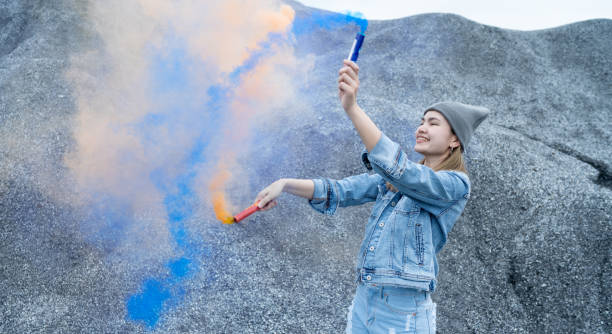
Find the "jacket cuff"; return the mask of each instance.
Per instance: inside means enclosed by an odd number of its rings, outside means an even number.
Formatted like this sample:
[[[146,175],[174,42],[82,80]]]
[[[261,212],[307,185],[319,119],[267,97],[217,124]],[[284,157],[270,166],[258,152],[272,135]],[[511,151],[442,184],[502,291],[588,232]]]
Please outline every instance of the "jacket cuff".
[[[400,145],[394,142],[383,133],[381,133],[381,137],[373,149],[369,153],[367,156],[369,164],[374,164],[386,172],[391,175],[397,174],[399,161],[401,157],[401,151],[399,146]]]
[[[308,200],[310,206],[315,210],[321,213],[328,215],[332,215],[335,213],[337,206],[337,199],[333,191],[332,186],[330,181],[326,179],[313,179],[314,185],[314,189],[313,198],[310,200]]]
[[[372,167],[368,157],[368,153],[366,149],[364,149],[361,155],[361,158],[362,162],[367,170],[372,170]]]

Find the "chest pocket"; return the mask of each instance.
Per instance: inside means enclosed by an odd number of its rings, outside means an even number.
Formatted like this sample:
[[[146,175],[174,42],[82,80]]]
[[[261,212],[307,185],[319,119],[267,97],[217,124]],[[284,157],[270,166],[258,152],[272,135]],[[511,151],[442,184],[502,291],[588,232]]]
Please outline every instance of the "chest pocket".
[[[416,202],[407,196],[403,196],[398,202],[395,209],[396,213],[396,229],[401,232],[396,236],[402,239],[397,240],[397,246],[401,245],[402,253],[401,261],[403,269],[414,268],[418,271],[425,261],[424,229],[422,225],[418,220],[421,208]]]
[[[416,204],[416,202],[409,197],[404,195],[403,194],[397,203],[397,204],[394,210],[395,210],[397,214],[405,216],[415,216],[419,213],[421,208]]]

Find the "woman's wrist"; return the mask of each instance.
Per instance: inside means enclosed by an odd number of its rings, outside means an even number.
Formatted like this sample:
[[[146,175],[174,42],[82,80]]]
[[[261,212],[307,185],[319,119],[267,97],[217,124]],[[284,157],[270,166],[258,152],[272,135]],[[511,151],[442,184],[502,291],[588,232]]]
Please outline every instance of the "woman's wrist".
[[[286,192],[287,189],[286,188],[288,180],[289,179],[283,178],[276,181],[277,182],[280,184],[282,193],[283,192]]]
[[[357,103],[354,103],[352,106],[346,109],[345,110],[346,114],[350,117],[356,113],[361,109]]]

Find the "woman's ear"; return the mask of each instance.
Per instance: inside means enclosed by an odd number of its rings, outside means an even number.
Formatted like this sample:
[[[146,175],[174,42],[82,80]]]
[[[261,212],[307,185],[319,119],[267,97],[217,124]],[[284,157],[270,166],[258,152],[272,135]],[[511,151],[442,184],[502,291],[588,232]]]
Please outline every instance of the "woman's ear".
[[[454,133],[451,137],[449,146],[455,148],[459,148],[460,146],[460,142],[455,134]]]

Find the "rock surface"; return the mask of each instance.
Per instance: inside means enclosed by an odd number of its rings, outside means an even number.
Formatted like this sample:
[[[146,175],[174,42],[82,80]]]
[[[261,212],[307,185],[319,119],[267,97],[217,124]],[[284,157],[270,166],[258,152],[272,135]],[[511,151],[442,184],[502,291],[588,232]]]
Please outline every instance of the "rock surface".
[[[489,27],[452,14],[424,14],[396,20],[370,22],[359,61],[361,69],[359,103],[386,134],[410,152],[416,126],[425,107],[439,100],[454,100],[486,106],[494,113],[474,133],[467,155],[473,194],[440,256],[439,287],[433,297],[438,304],[438,333],[610,333],[612,322],[610,243],[612,215],[612,20],[591,20],[549,29],[525,32]],[[126,317],[125,300],[138,289],[141,273],[133,273],[129,263],[108,262],[105,251],[88,243],[78,232],[81,219],[69,206],[53,200],[40,187],[40,178],[63,174],[62,157],[71,145],[70,123],[75,111],[75,99],[64,75],[71,54],[95,46],[83,25],[84,7],[78,1],[6,1],[0,4],[0,282],[0,333],[46,332],[145,332],[151,329]],[[184,300],[163,314],[156,332],[261,333],[341,332],[354,290],[352,268],[370,205],[342,209],[333,217],[322,216],[309,208],[306,201],[286,195],[277,209],[253,217],[248,224],[227,228],[206,217],[194,217],[191,232],[202,236],[210,248],[204,267],[184,283]],[[307,93],[310,116],[279,129],[276,141],[260,144],[259,156],[278,161],[274,169],[253,167],[252,174],[258,176],[255,189],[281,177],[341,177],[364,172],[359,160],[362,144],[338,103],[335,88],[336,73],[350,46],[353,26],[332,29],[320,29],[298,36],[297,55],[315,53],[315,66]],[[304,20],[317,11],[292,2],[299,20]],[[41,175],[40,170],[53,170],[55,175]]]

